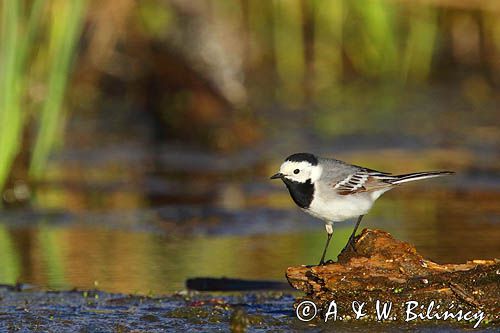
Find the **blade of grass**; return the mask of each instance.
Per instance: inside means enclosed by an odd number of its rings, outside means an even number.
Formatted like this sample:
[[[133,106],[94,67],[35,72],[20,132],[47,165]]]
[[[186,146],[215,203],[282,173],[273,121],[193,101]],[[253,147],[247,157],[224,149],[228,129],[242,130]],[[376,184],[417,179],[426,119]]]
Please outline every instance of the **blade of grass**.
[[[438,27],[436,11],[422,6],[415,8],[410,18],[410,29],[407,40],[407,43],[403,59],[402,70],[403,81],[413,80],[420,81],[426,80],[429,75]]]
[[[75,49],[80,33],[85,10],[85,0],[77,0],[69,1],[63,0],[53,2],[51,11],[52,15],[49,37],[49,54],[51,61],[49,68],[49,78],[48,91],[39,116],[39,127],[35,142],[30,168],[30,176],[39,178],[46,166],[49,155],[59,133],[63,111],[62,106],[68,78]]]
[[[39,28],[43,7],[46,0],[35,0],[32,5],[26,25],[24,22],[23,13],[18,1],[7,0],[3,2],[0,28],[2,40],[0,55],[0,158],[0,191],[3,189],[14,160],[20,148],[22,130],[25,117],[27,113],[22,104],[23,94],[26,90],[26,67],[31,48]]]
[[[18,1],[14,0],[2,0],[1,17],[1,24],[0,28],[1,32],[0,69],[0,190],[4,187],[7,178],[12,164],[19,149],[19,145],[21,130],[21,112],[19,102],[20,82],[19,77],[20,75],[17,60],[17,55],[19,31],[20,9]]]

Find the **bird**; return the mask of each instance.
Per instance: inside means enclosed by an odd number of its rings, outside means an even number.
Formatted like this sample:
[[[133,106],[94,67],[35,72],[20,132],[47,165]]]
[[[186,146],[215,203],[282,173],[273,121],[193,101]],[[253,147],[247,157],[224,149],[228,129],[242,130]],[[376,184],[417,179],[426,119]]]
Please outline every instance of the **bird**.
[[[305,212],[323,221],[327,234],[327,240],[320,260],[319,265],[325,265],[325,257],[333,232],[333,224],[351,219],[357,218],[355,226],[343,251],[350,246],[354,249],[354,240],[356,232],[363,218],[372,207],[375,201],[384,193],[404,183],[431,178],[454,174],[454,171],[427,171],[396,175],[367,168],[348,163],[332,158],[319,157],[311,153],[294,153],[286,158],[280,167],[279,172],[269,178],[274,179],[281,179],[285,184],[294,203]]]

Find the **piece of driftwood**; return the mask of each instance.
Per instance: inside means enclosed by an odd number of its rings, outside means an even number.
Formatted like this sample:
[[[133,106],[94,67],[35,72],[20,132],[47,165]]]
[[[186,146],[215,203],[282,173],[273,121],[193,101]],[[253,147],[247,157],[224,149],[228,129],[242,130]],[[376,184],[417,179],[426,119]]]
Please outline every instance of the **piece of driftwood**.
[[[186,288],[190,290],[201,291],[244,291],[267,290],[289,291],[291,289],[288,283],[280,281],[258,280],[250,280],[227,278],[207,278],[200,277],[196,278],[191,278],[186,280]]]
[[[306,293],[305,297],[296,300],[297,315],[306,317],[317,311],[317,318],[332,320],[385,320],[409,322],[434,321],[452,321],[474,326],[498,324],[500,320],[500,260],[475,260],[460,264],[449,264],[441,265],[423,258],[412,245],[395,239],[389,233],[379,230],[366,229],[356,238],[354,248],[348,248],[340,254],[337,262],[321,266],[305,266],[291,267],[287,269],[286,276],[292,287]],[[305,300],[314,303],[314,312],[309,308],[303,309]],[[387,311],[388,315],[384,316],[383,312],[384,304],[387,310],[391,305],[391,311]]]

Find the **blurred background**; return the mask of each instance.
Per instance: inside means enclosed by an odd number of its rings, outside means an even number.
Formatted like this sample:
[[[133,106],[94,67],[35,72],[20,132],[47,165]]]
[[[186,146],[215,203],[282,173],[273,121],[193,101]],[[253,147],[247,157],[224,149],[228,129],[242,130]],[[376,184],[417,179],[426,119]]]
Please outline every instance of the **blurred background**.
[[[287,155],[307,151],[394,173],[439,169],[456,170],[454,177],[411,184],[386,194],[363,221],[363,227],[381,228],[401,239],[413,243],[423,255],[442,263],[472,259],[500,257],[500,130],[500,1],[452,0],[401,1],[397,0],[322,1],[316,0],[98,0],[2,0],[0,12],[0,283],[26,283],[50,289],[92,288],[129,293],[163,293],[183,289],[185,278],[201,276],[283,280],[287,266],[317,263],[325,240],[324,225],[296,208],[282,183],[268,181]],[[337,226],[329,256],[334,258],[350,235],[352,222]]]

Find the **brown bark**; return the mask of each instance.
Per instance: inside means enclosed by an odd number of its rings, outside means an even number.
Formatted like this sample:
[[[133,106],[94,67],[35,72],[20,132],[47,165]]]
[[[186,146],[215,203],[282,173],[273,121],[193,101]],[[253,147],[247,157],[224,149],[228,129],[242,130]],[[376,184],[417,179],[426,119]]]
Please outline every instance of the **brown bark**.
[[[485,318],[482,323],[499,323],[500,303],[500,260],[475,260],[460,264],[449,264],[441,265],[423,258],[412,245],[395,239],[385,231],[365,229],[355,240],[355,251],[350,248],[340,254],[338,262],[320,266],[305,266],[291,267],[287,269],[286,276],[292,287],[306,293],[306,297],[297,300],[296,305],[305,299],[313,301],[324,316],[331,301],[335,300],[341,314],[352,313],[352,301],[366,302],[365,308],[367,313],[364,319],[377,320],[375,311],[376,301],[385,302],[392,302],[394,318],[401,321],[405,320],[406,301],[415,301],[427,309],[427,305],[434,301],[441,308],[435,313],[441,313],[451,307],[450,311],[455,313],[460,310],[473,312],[484,311]],[[351,319],[345,316],[344,321]]]

